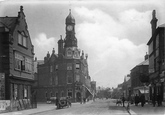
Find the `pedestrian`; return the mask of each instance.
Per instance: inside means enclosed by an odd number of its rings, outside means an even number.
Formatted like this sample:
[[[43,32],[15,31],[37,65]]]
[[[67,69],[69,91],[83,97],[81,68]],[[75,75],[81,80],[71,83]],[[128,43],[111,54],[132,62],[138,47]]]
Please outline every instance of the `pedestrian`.
[[[141,94],[140,99],[142,108],[144,106],[145,102],[145,98],[144,94]]]
[[[135,99],[135,106],[138,106],[139,101],[139,97],[136,93],[135,97],[134,101]]]
[[[125,104],[125,97],[123,95],[122,99],[123,107],[125,107],[124,102]]]
[[[57,109],[59,109],[59,100],[57,96],[55,102]]]
[[[152,102],[154,108],[156,103],[155,100],[155,94],[153,94],[152,97]]]
[[[71,107],[71,104],[70,97],[67,96],[66,99],[68,108],[69,107]]]
[[[160,94],[157,95],[157,100],[158,106],[159,108],[161,101],[160,103],[161,99],[161,98]]]

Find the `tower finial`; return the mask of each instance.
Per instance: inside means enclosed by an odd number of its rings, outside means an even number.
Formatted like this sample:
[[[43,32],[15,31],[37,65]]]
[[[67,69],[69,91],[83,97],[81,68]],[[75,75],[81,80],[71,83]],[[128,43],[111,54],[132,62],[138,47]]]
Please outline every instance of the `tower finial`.
[[[69,9],[69,13],[71,14],[71,9]]]

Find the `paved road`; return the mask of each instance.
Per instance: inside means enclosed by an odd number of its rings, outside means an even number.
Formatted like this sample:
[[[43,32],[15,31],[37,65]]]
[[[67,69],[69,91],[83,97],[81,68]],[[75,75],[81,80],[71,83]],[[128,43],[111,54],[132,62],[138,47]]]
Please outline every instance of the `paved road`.
[[[97,100],[94,102],[89,102],[85,104],[73,104],[73,106],[69,108],[66,108],[57,110],[55,109],[43,112],[36,113],[34,114],[30,114],[33,115],[129,115],[125,108],[124,108],[121,106],[116,106],[114,102],[112,101],[114,100]]]

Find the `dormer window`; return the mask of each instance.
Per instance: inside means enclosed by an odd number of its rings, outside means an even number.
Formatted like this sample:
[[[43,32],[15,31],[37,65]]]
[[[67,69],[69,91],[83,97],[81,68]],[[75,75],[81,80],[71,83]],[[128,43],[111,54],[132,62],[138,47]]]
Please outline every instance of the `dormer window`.
[[[67,52],[67,57],[71,57],[73,52],[71,52],[73,51],[69,49]]]
[[[23,33],[25,32],[20,32],[22,33],[18,32],[18,44],[22,46],[27,47],[27,38],[25,34]]]

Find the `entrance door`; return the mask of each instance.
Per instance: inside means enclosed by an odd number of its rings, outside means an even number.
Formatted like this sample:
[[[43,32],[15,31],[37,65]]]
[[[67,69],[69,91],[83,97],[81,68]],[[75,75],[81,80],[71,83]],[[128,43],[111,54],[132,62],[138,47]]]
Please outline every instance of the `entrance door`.
[[[78,92],[76,94],[76,100],[77,102],[81,102],[81,94],[82,93]]]

